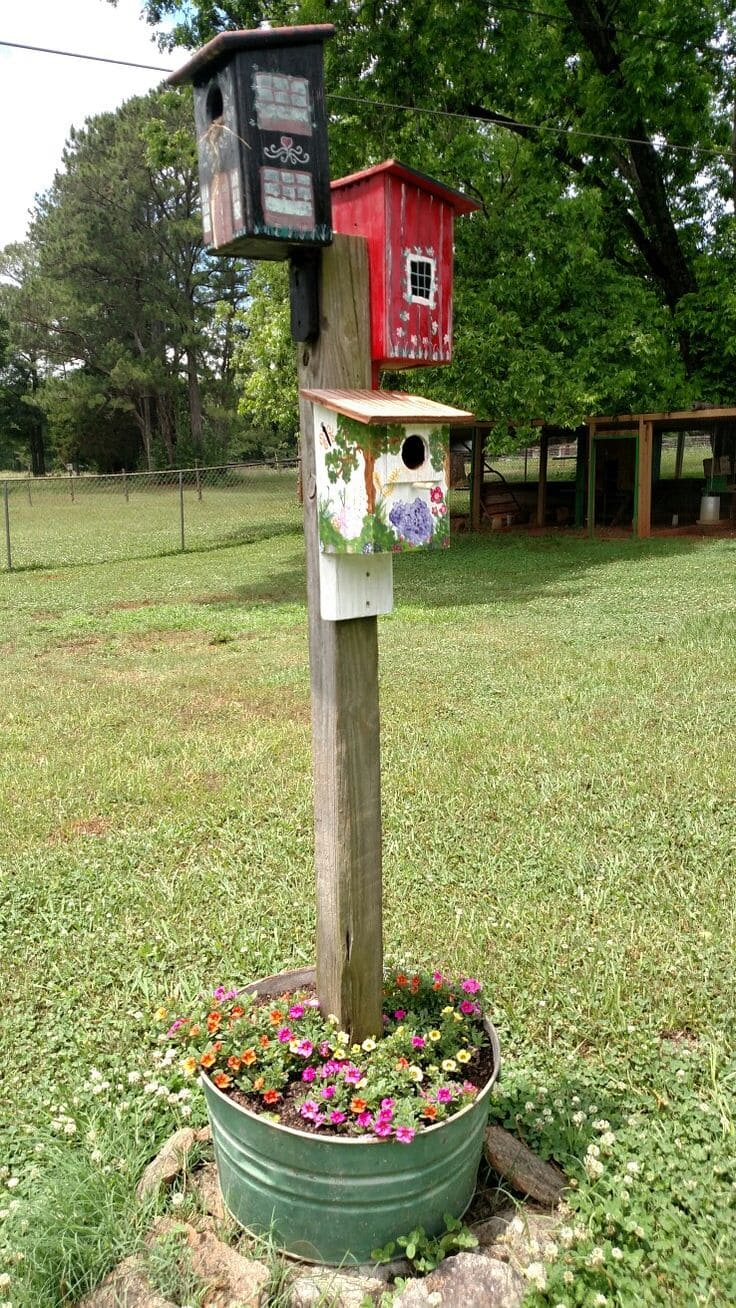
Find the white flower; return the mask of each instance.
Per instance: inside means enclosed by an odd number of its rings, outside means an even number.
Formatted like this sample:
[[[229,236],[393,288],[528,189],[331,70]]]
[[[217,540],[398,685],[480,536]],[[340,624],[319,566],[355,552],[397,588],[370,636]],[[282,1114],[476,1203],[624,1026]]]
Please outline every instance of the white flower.
[[[179,1207],[183,1205],[185,1201],[185,1196],[183,1192],[179,1192],[172,1195],[171,1200],[171,1207]]]
[[[608,1301],[606,1297],[601,1293],[597,1293],[593,1300],[593,1304],[598,1308],[606,1308]]]
[[[606,1132],[610,1130],[610,1123],[604,1119],[598,1119],[592,1123],[594,1129],[602,1132]]]
[[[611,1247],[611,1255],[614,1260],[619,1261],[623,1259],[624,1255],[622,1250],[618,1247]]]
[[[638,1161],[634,1160],[630,1160],[626,1165],[626,1170],[629,1174],[634,1175],[638,1173],[640,1169]]]
[[[604,1165],[597,1159],[593,1157],[587,1157],[584,1161],[584,1168],[587,1175],[591,1180],[598,1180],[604,1171]]]
[[[605,1260],[605,1253],[602,1247],[598,1246],[594,1246],[589,1255],[587,1261],[589,1266],[593,1268],[602,1266]]]
[[[141,1081],[142,1077],[141,1071],[133,1070],[128,1072],[127,1076],[127,1080],[130,1085],[135,1084]]]
[[[572,1119],[573,1124],[577,1126],[581,1126],[585,1122],[586,1118],[586,1114],[579,1110],[572,1114]]]
[[[99,1149],[95,1149],[90,1153],[90,1158],[93,1163],[97,1163],[101,1162],[103,1157],[102,1153]]]
[[[592,1143],[588,1145],[586,1154],[597,1159],[600,1155],[600,1148],[596,1144]]]
[[[571,1227],[566,1226],[559,1229],[558,1235],[559,1243],[565,1248],[570,1248],[574,1242],[574,1233]]]
[[[543,1251],[545,1262],[553,1262],[557,1257],[559,1252],[558,1245],[552,1241],[545,1244]]]
[[[574,1275],[572,1271],[566,1270],[563,1274],[563,1280],[564,1284],[568,1285],[572,1285],[574,1282]]]
[[[11,1283],[11,1276],[7,1273],[0,1273],[0,1289],[5,1289],[9,1287]]]
[[[538,1262],[534,1262],[529,1264],[525,1270],[526,1278],[531,1281],[535,1288],[541,1292],[546,1288],[546,1270],[543,1263]]]
[[[158,1083],[155,1081],[151,1081],[146,1083],[143,1087],[143,1093],[151,1095],[157,1093],[158,1089]]]
[[[17,1187],[19,1183],[19,1178],[16,1176],[11,1176],[7,1179],[6,1184],[7,1188],[11,1190]]]
[[[601,1135],[600,1140],[601,1146],[608,1150],[612,1148],[615,1142],[615,1134],[611,1131],[606,1131]]]

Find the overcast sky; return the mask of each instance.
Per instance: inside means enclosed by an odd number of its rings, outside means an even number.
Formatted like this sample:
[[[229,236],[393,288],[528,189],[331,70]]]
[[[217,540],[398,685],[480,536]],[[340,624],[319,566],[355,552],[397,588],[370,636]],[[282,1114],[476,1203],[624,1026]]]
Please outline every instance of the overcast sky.
[[[166,74],[0,47],[0,247],[24,238],[35,195],[48,189],[59,166],[63,147],[71,126],[81,126],[88,116],[118,107],[123,101],[156,86]],[[186,51],[161,54],[152,39],[152,29],[139,17],[143,0],[119,0],[116,9],[104,0],[27,0],[23,3],[0,0],[0,40],[88,53],[173,68],[185,61]]]

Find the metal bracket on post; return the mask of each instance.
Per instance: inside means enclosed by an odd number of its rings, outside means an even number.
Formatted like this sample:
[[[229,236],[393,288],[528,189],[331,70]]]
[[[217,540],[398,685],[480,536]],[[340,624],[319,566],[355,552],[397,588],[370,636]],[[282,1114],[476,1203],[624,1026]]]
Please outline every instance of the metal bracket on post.
[[[290,287],[291,333],[293,341],[301,343],[313,342],[318,339],[320,331],[320,316],[319,293],[321,258],[321,249],[294,250],[290,257]]]

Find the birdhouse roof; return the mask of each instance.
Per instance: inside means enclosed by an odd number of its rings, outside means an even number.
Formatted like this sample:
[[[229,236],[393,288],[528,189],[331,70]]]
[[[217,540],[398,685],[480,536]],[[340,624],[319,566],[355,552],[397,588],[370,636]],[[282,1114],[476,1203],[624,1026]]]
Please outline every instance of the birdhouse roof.
[[[321,404],[328,409],[365,424],[411,423],[460,425],[473,422],[475,417],[472,413],[419,396],[404,393],[362,389],[343,390],[302,389],[300,393],[307,400]]]
[[[274,46],[301,45],[324,41],[334,35],[335,27],[331,24],[316,24],[293,27],[268,27],[251,30],[228,31],[220,33],[194,54],[190,60],[166,79],[169,84],[174,85],[206,80],[213,75],[217,67],[244,49],[263,49]]]
[[[330,184],[333,191],[364,182],[370,178],[383,174],[411,184],[444,201],[453,207],[456,213],[465,214],[475,211],[481,207],[479,202],[433,178],[394,159],[390,159],[374,166],[335,180]]]

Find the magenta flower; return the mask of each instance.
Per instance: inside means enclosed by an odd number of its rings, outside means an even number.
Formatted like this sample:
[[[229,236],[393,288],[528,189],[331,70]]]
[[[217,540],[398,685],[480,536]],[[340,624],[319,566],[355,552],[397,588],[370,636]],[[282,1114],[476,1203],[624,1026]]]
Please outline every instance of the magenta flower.
[[[434,486],[430,492],[430,500],[434,503],[440,503],[443,499],[443,492],[440,486]],[[438,974],[434,974],[436,978]]]
[[[329,1115],[329,1121],[334,1125],[338,1125],[342,1123],[346,1120],[346,1114],[339,1110],[332,1110]]]
[[[356,1119],[357,1124],[362,1127],[367,1127],[371,1125],[373,1119],[371,1112],[366,1110],[358,1115]]]
[[[236,989],[228,989],[220,984],[213,992],[213,997],[219,1002],[237,997],[239,991]]]
[[[327,1085],[321,1088],[321,1096],[325,1099],[333,1099],[335,1092],[335,1085]]]
[[[463,1000],[460,1005],[461,1012],[467,1015],[475,1013],[477,1006],[472,1002],[468,1000]]]
[[[374,1134],[379,1137],[384,1138],[392,1135],[392,1128],[390,1120],[384,1120],[380,1117],[376,1119],[373,1125]]]
[[[395,1020],[399,1021],[403,1020],[406,1016],[406,1010],[400,1009],[394,1011],[394,1016]]]
[[[361,1069],[353,1065],[351,1065],[345,1069],[344,1076],[345,1081],[347,1084],[355,1086],[362,1078],[362,1073]]]
[[[314,1124],[319,1125],[325,1120],[324,1114],[320,1112],[318,1104],[312,1100],[307,1100],[300,1108],[300,1115],[306,1120],[312,1121]]]
[[[432,974],[433,981],[437,984],[444,984],[444,979],[443,974],[439,971],[434,971]]]
[[[451,1089],[448,1087],[441,1087],[437,1090],[436,1099],[438,1103],[450,1103],[453,1097]]]
[[[278,1030],[277,1035],[279,1042],[284,1043],[289,1043],[294,1037],[293,1031],[288,1027],[283,1027]]]
[[[170,1027],[166,1034],[166,1038],[170,1038],[184,1023],[185,1019],[181,1018],[174,1021]]]
[[[421,1036],[413,1035],[412,1038],[412,1046],[418,1049],[425,1048],[426,1042]]]
[[[397,1141],[403,1144],[410,1144],[414,1137],[415,1133],[414,1128],[403,1126],[398,1126],[395,1131],[395,1137]]]
[[[388,1097],[381,1099],[381,1108],[385,1110],[386,1109],[392,1109],[395,1104],[395,1099]]]
[[[319,1052],[321,1057],[327,1058],[331,1052],[331,1047],[327,1041],[323,1041],[319,1046]]]
[[[313,1045],[311,1041],[307,1039],[302,1039],[298,1044],[295,1052],[302,1057],[309,1057],[313,1051]]]
[[[341,1068],[340,1062],[336,1060],[329,1060],[325,1062],[320,1070],[320,1074],[323,1079],[329,1079],[329,1077],[338,1075]]]
[[[462,1085],[462,1089],[464,1094],[471,1095],[475,1095],[477,1092],[477,1086],[471,1082],[467,1080],[465,1080]]]
[[[462,982],[461,987],[464,992],[470,994],[477,994],[482,988],[481,983],[474,978],[468,978]]]
[[[288,1011],[288,1016],[292,1019],[296,1020],[303,1017],[305,1012],[304,1006],[300,1004],[295,1004]]]
[[[307,1082],[312,1082],[315,1078],[316,1074],[315,1069],[311,1067],[308,1067],[303,1070],[301,1077],[302,1081]]]

